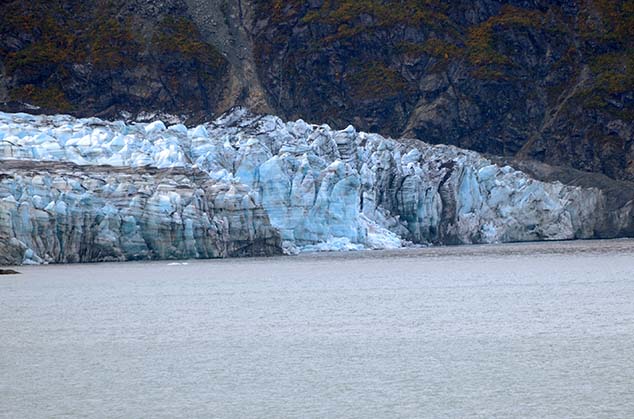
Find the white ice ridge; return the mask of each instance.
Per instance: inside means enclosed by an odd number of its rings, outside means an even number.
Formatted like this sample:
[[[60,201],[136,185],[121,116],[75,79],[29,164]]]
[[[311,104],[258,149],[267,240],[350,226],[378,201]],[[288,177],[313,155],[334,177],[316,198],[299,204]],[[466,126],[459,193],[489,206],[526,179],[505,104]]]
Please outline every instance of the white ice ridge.
[[[351,126],[337,132],[326,125],[312,125],[303,121],[285,122],[274,116],[256,116],[243,109],[237,109],[213,122],[191,128],[178,124],[167,127],[163,122],[141,123],[108,122],[96,118],[78,119],[66,115],[46,116],[0,113],[0,159],[69,162],[79,165],[88,173],[96,165],[131,169],[152,167],[162,169],[178,168],[204,174],[217,187],[223,186],[253,201],[250,206],[263,207],[272,225],[281,235],[283,251],[396,248],[410,243],[429,244],[483,243],[583,238],[592,236],[600,194],[596,190],[539,182],[508,166],[498,167],[477,153],[443,145],[432,146],[421,141],[388,139],[376,134],[358,132]],[[26,174],[18,179],[0,178],[0,210],[9,213],[25,205],[51,212],[78,204],[74,201],[65,203],[63,194],[52,185],[43,192]],[[129,217],[132,209],[117,201],[116,205],[109,205],[119,218]],[[154,200],[172,208],[181,204],[167,192]],[[37,257],[55,261],[55,254]],[[141,229],[145,220],[134,219]]]

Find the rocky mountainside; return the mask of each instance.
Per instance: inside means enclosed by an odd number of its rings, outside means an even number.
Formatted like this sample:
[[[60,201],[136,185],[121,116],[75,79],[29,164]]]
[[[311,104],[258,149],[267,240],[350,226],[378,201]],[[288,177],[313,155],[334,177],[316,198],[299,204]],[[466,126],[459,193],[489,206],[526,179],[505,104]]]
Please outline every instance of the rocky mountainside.
[[[626,0],[501,1],[497,0],[315,0],[307,1],[285,0],[86,0],[5,1],[0,4],[0,100],[5,110],[24,109],[25,102],[46,111],[120,118],[122,110],[134,116],[143,111],[179,115],[197,123],[238,104],[291,119],[300,118],[343,128],[351,123],[364,130],[448,144],[524,161],[531,159],[599,174],[620,180],[634,181],[634,1]]]
[[[470,0],[332,1],[258,1],[256,48],[261,78],[269,92],[273,106],[288,116],[308,116],[340,127],[351,121],[361,128],[395,136],[407,136],[435,143],[448,143],[492,154],[538,159],[551,164],[571,166],[578,169],[604,173],[614,178],[634,180],[634,1],[602,0],[526,1]]]
[[[151,118],[160,113],[201,118],[208,118],[210,113],[216,112],[228,91],[229,73],[227,60],[216,48],[205,42],[198,28],[190,18],[187,6],[180,0],[147,1],[139,0],[34,0],[30,1],[4,1],[0,3],[0,50],[2,74],[0,81],[0,100],[4,99],[6,109],[19,110],[21,102],[38,107],[40,112],[62,112],[85,116],[91,115],[112,117],[132,115]],[[26,107],[32,111],[38,108]]]

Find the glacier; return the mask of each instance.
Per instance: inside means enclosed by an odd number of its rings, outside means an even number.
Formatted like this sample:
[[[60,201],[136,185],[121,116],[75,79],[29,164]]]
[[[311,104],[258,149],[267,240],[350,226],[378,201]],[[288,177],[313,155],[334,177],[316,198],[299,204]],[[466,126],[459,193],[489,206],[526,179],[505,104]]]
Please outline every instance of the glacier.
[[[275,116],[254,114],[238,107],[215,121],[189,128],[181,124],[109,122],[96,118],[77,119],[66,115],[37,115],[0,113],[0,264],[50,263],[259,256],[310,251],[384,249],[415,245],[488,243],[591,238],[601,219],[603,196],[599,190],[538,181],[508,166],[498,166],[476,152],[409,139],[396,140],[358,131],[351,126],[341,130],[299,121],[286,122]]]

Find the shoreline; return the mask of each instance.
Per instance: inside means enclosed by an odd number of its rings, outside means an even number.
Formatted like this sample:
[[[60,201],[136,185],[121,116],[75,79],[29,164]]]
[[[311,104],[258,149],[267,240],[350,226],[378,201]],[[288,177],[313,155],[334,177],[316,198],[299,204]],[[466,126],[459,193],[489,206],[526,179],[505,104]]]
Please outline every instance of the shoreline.
[[[614,245],[623,244],[621,251],[634,253],[634,238],[624,237],[625,238],[560,240],[513,242],[486,244],[470,244],[403,247],[395,249],[372,249],[336,251],[306,252],[294,255],[287,255],[193,259],[159,259],[72,263],[55,263],[0,266],[0,270],[25,270],[38,269],[46,267],[60,267],[98,265],[112,265],[123,264],[132,266],[137,265],[157,264],[173,267],[177,267],[205,263],[241,263],[271,261],[319,261],[404,258],[419,258],[482,257],[494,255],[498,255],[502,257],[536,255],[541,256],[575,254],[600,254],[603,247],[614,251]],[[596,243],[597,247],[586,247],[590,243]]]

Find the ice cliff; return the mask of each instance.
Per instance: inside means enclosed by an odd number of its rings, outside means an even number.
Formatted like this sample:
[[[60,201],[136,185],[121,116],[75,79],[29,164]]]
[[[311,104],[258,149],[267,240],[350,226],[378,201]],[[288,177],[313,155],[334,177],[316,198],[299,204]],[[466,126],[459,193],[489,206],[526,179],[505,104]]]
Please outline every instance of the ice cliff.
[[[394,140],[356,131],[352,126],[337,132],[324,125],[312,125],[303,121],[285,122],[274,116],[257,116],[238,109],[211,123],[189,128],[179,124],[167,127],[160,121],[147,124],[104,121],[96,118],[76,119],[69,116],[38,116],[0,113],[0,264],[149,259],[199,258],[293,253],[306,250],[324,250],[393,248],[410,244],[454,244],[586,238],[592,237],[602,200],[600,191],[540,182],[507,166],[499,167],[477,153],[448,146],[432,146],[416,140]]]

